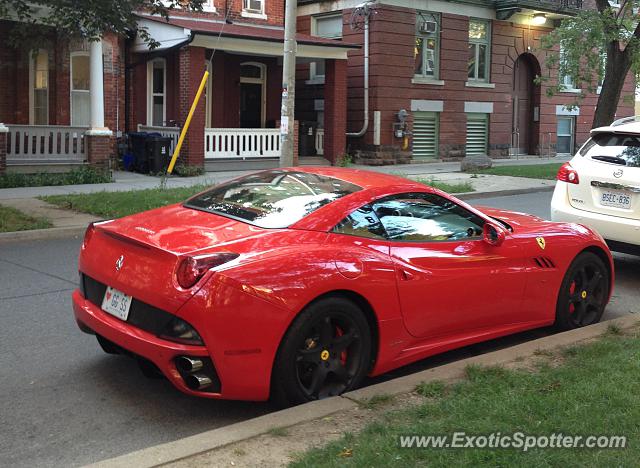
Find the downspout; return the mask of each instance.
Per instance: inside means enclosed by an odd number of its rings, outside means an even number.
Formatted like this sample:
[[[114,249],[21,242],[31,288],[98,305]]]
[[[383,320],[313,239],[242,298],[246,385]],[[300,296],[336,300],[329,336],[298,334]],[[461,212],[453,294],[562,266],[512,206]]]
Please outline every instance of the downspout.
[[[363,8],[365,17],[364,22],[364,120],[362,129],[358,132],[346,133],[347,137],[352,137],[356,138],[364,136],[368,129],[369,123],[369,8],[368,4],[364,4]]]

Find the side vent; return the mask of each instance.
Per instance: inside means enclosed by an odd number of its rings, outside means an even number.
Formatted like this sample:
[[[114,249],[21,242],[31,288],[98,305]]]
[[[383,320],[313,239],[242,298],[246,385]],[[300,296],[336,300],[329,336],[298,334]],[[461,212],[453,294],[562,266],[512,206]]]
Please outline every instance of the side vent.
[[[540,268],[545,269],[554,269],[555,265],[551,259],[547,257],[535,257],[533,260],[536,265]]]

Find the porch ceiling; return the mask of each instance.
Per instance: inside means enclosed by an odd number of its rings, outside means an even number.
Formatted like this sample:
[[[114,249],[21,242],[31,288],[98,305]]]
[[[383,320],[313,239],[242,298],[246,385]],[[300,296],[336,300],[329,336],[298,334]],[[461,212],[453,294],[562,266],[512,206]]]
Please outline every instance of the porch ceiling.
[[[162,45],[154,51],[165,49],[191,40],[191,45],[206,48],[253,55],[283,56],[284,33],[282,29],[230,24],[215,21],[178,18],[171,18],[168,22],[158,17],[143,16],[139,21],[140,25],[147,28],[151,36]],[[338,59],[347,60],[347,51],[359,49],[358,45],[345,43],[341,41],[316,37],[297,33],[297,56],[302,58],[319,59]],[[150,52],[146,44],[138,36],[133,47],[135,52]]]

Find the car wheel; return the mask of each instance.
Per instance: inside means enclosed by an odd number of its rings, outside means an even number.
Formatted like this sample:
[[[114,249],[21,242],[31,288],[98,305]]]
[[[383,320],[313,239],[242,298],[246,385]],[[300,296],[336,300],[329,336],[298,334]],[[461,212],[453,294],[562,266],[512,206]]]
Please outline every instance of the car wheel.
[[[282,341],[275,361],[272,383],[272,399],[280,405],[297,404],[338,395],[355,388],[369,371],[371,360],[371,332],[367,321],[361,310],[349,300],[337,297],[332,297],[317,301],[306,308],[293,322]]]
[[[593,324],[599,322],[601,318],[608,300],[610,280],[608,269],[601,258],[591,252],[584,252],[577,256],[568,269],[561,285],[556,308],[556,320],[555,325],[562,330],[569,330]]]

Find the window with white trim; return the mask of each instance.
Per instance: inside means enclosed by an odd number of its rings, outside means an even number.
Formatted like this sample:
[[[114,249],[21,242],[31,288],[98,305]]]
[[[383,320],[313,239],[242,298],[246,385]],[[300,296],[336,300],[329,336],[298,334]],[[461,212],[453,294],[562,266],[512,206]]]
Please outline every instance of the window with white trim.
[[[560,68],[565,70],[564,74],[561,72],[559,76],[559,84],[560,88],[564,91],[571,92],[577,91],[575,83],[574,78],[565,72],[569,68],[567,63],[568,59],[565,49],[561,41],[560,45],[559,58],[559,62]]]
[[[415,46],[414,50],[415,64],[414,73],[416,77],[420,78],[439,79],[440,30],[440,15],[436,13],[424,12],[417,12],[416,31]]]
[[[486,20],[471,19],[469,25],[469,44],[468,77],[469,81],[488,82],[490,62],[490,41],[491,35],[490,26],[490,22]]]
[[[30,96],[31,105],[30,110],[30,125],[49,125],[49,107],[48,103],[49,97],[48,89],[49,73],[49,55],[47,50],[41,49],[31,55],[30,67],[31,71],[30,76],[31,93]]]
[[[264,10],[264,6],[265,0],[243,0],[243,13],[247,13],[257,15],[263,15],[265,14]]]
[[[147,125],[152,126],[164,126],[166,119],[166,61],[163,57],[147,62]]]
[[[312,17],[312,23],[311,27],[312,35],[315,36],[331,39],[342,39],[343,19],[341,11],[335,14]],[[317,61],[311,62],[310,67],[310,79],[320,81],[324,79],[325,75],[325,63],[322,59]]]
[[[88,52],[72,52],[70,59],[70,86],[71,108],[71,126],[90,126],[90,57]]]

